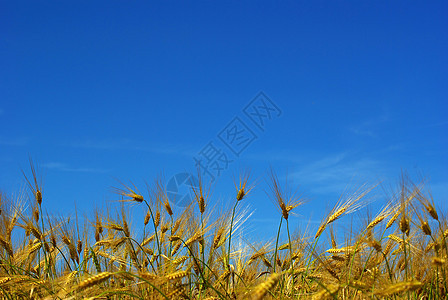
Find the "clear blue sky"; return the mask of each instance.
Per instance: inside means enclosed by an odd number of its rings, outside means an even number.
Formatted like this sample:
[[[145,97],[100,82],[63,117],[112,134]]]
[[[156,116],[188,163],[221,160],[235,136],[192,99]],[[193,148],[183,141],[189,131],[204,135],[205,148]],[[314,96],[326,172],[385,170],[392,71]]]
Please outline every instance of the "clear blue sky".
[[[111,191],[111,186],[117,186],[115,179],[132,182],[145,191],[144,180],[151,182],[162,171],[167,179],[180,172],[194,170],[194,158],[210,141],[233,160],[215,183],[213,203],[230,203],[234,193],[232,178],[240,169],[249,168],[259,180],[255,190],[245,203],[255,210],[249,230],[257,234],[271,233],[270,224],[277,224],[279,215],[265,193],[267,172],[272,165],[283,181],[287,174],[291,185],[310,200],[297,211],[301,216],[292,219],[292,225],[317,219],[337,200],[347,185],[352,186],[365,181],[375,184],[379,179],[392,184],[397,182],[403,168],[414,178],[424,176],[429,179],[436,202],[440,204],[447,200],[448,186],[447,158],[448,106],[448,3],[443,1],[227,1],[220,3],[213,1],[40,1],[0,1],[0,189],[12,194],[23,183],[22,168],[28,171],[28,154],[38,163],[44,183],[44,203],[50,212],[70,214],[75,201],[79,211],[88,213],[94,205],[101,206],[117,198]],[[217,137],[236,116],[257,136],[237,158]],[[242,111],[261,90],[282,111],[266,121],[262,132]]]

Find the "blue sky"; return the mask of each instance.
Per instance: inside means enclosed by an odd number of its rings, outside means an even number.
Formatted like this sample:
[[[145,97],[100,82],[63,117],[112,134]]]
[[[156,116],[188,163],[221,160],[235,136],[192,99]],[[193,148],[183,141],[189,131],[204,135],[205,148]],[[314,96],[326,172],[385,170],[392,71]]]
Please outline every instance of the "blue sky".
[[[151,182],[162,171],[167,179],[180,172],[193,172],[194,158],[211,142],[232,160],[214,185],[212,204],[230,205],[235,192],[232,179],[241,169],[250,168],[258,182],[246,203],[254,211],[248,231],[258,235],[274,232],[280,216],[265,193],[267,174],[271,167],[310,201],[296,212],[302,215],[291,220],[293,227],[320,219],[325,210],[333,205],[347,186],[351,188],[365,181],[374,184],[381,180],[388,185],[397,183],[402,170],[407,170],[413,178],[428,178],[436,202],[442,207],[448,191],[447,153],[448,73],[448,4],[444,1],[336,1],[229,1],[221,3],[209,1],[132,1],[52,1],[32,2],[2,1],[0,5],[0,62],[0,189],[13,194],[23,183],[22,168],[28,170],[28,154],[37,162],[44,184],[44,200],[50,212],[71,214],[75,201],[79,211],[88,214],[95,205],[100,206],[118,197],[111,192],[111,187],[118,185],[116,179],[133,182],[144,191],[146,181]],[[256,138],[236,157],[217,137],[235,117],[251,129]],[[267,118],[262,131],[242,111],[261,91],[282,111]],[[384,198],[380,190],[377,199],[381,205]],[[137,206],[132,213],[140,215]]]

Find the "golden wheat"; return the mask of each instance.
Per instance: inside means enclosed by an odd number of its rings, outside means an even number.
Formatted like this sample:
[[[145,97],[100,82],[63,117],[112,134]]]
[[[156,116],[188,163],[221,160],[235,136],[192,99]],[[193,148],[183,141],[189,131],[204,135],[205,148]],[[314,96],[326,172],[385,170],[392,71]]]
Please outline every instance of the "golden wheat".
[[[107,272],[103,272],[101,273],[91,277],[84,280],[78,284],[77,289],[80,290],[88,288],[98,284],[108,279],[112,274],[113,273]]]
[[[115,214],[109,210],[94,210],[91,218],[83,224],[69,219],[56,219],[41,215],[47,208],[36,197],[38,191],[42,194],[41,186],[34,178],[34,171],[28,186],[32,192],[29,197],[31,205],[20,205],[21,198],[13,199],[0,192],[0,298],[11,299],[99,299],[109,297],[113,299],[141,298],[146,299],[259,299],[263,298],[282,299],[354,299],[381,298],[442,299],[446,293],[448,273],[446,240],[448,233],[446,216],[423,191],[423,186],[403,181],[384,207],[364,224],[366,218],[354,216],[348,232],[336,231],[338,220],[364,206],[367,193],[371,189],[362,188],[341,198],[319,225],[315,234],[310,234],[310,229],[290,231],[291,216],[294,209],[303,202],[281,185],[278,177],[271,173],[271,197],[277,209],[280,222],[274,241],[253,245],[250,235],[243,234],[240,229],[247,216],[242,206],[253,186],[248,186],[248,173],[235,180],[236,196],[232,210],[215,212],[211,207],[213,200],[203,181],[195,190],[196,201],[184,208],[172,207],[167,198],[164,182],[159,179],[154,187],[148,187],[149,195],[145,199],[133,184],[116,190],[122,198],[121,202],[133,202],[145,215],[144,223],[134,222],[121,203]],[[327,227],[328,239],[318,239]],[[231,244],[231,234],[237,236]]]

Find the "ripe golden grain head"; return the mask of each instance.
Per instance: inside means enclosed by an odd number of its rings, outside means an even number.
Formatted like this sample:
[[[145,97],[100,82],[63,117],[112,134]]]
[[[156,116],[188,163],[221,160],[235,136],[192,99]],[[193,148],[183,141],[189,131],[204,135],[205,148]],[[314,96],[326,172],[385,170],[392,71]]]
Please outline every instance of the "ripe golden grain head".
[[[422,222],[421,227],[422,230],[425,234],[430,236],[432,234],[431,229],[428,223],[429,222],[424,221],[426,222]]]
[[[137,194],[133,194],[132,196],[133,200],[140,203],[144,201],[144,199],[142,195]]]
[[[380,242],[375,239],[372,239],[369,243],[371,247],[373,247],[377,252],[381,252],[382,250],[382,246]]]
[[[268,292],[270,290],[276,285],[280,278],[281,274],[277,273],[273,273],[266,281],[256,286],[253,292],[251,299],[254,300],[259,300],[263,298]]]
[[[78,254],[80,254],[82,250],[82,241],[78,239],[77,244],[77,250]]]
[[[177,258],[173,260],[172,259],[172,264],[176,266],[181,264],[186,261],[189,257],[190,256],[185,256],[187,255],[183,256]]]
[[[336,261],[340,261],[342,262],[346,260],[347,259],[343,257],[338,255],[333,255],[332,254],[331,259]]]
[[[314,238],[317,239],[322,233],[325,230],[327,223],[325,222],[321,224],[318,229],[316,233]]]
[[[192,267],[194,271],[197,274],[195,275],[199,275],[201,271],[201,269],[198,263],[195,259],[193,259],[191,265],[192,263]]]
[[[78,290],[82,290],[93,286],[98,284],[108,279],[113,274],[109,272],[103,272],[96,275],[86,279],[79,283],[77,287]]]
[[[336,248],[332,248],[325,251],[332,254],[347,253],[354,253],[356,251],[355,247],[351,246],[346,246],[348,247]]]
[[[184,294],[185,288],[181,286],[175,288],[167,294],[167,297],[170,299],[178,299],[183,298],[182,295]]]
[[[166,233],[169,229],[169,224],[167,223],[163,224],[161,227],[161,231],[162,233]]]
[[[282,264],[282,262],[279,257],[277,257],[276,262],[277,266],[281,268]]]
[[[33,216],[36,222],[36,224],[39,220],[39,211],[38,207],[35,207],[34,211],[33,209]]]
[[[236,194],[236,199],[238,202],[242,200],[246,197],[253,187],[254,186],[248,186],[248,182],[251,175],[249,170],[244,171],[246,172],[240,174],[238,182],[234,180],[235,187],[237,195]]]
[[[142,248],[145,253],[149,255],[153,255],[154,253],[153,249],[145,247]]]
[[[220,276],[217,281],[217,282],[221,282],[226,279],[228,278],[231,273],[229,270],[230,269],[225,269],[225,270]]]
[[[289,243],[286,243],[278,247],[278,250],[282,250],[289,249]]]
[[[156,214],[155,218],[154,219],[154,225],[156,229],[160,224],[161,217],[160,212],[161,211],[157,211]]]
[[[4,277],[0,278],[0,286],[1,286],[6,283],[12,280],[12,278],[10,277]]]
[[[405,281],[392,284],[381,290],[375,293],[376,295],[383,296],[389,296],[417,289],[423,285],[421,282],[414,280],[416,281]]]
[[[350,286],[351,285],[355,287],[359,290],[364,290],[371,289],[371,285],[363,281],[358,280],[354,280],[350,282]]]
[[[254,261],[259,258],[263,256],[264,255],[264,251],[259,251],[254,253],[253,253],[249,259],[249,261],[252,261],[250,262]]]
[[[200,194],[198,204],[201,215],[202,214],[205,212],[205,200],[202,194],[201,196]]]
[[[182,244],[183,243],[179,242],[175,244],[172,250],[171,255],[174,256],[178,251],[182,245]]]
[[[72,244],[68,244],[70,245],[67,245],[69,249],[70,259],[72,259],[72,260],[77,262],[79,265],[79,256],[77,251],[74,245]]]
[[[427,244],[425,248],[424,252],[427,253],[433,249],[435,247],[436,243],[432,242],[431,242]]]
[[[239,190],[237,194],[237,201],[240,201],[244,198],[245,194],[244,187],[240,189]]]
[[[109,222],[111,223],[107,224],[107,228],[112,229],[118,231],[124,231],[124,228],[120,225],[119,224],[114,222]]]
[[[433,265],[440,267],[446,264],[446,259],[445,259],[438,257],[433,257],[431,261]]]
[[[343,206],[337,210],[328,218],[327,225],[333,222],[339,218],[347,211],[348,207],[349,206]]]
[[[69,238],[64,234],[61,239],[63,239],[61,240],[65,243],[63,244],[70,245],[71,243],[71,242]]]
[[[189,271],[187,270],[182,270],[166,275],[165,278],[167,280],[172,280],[181,278],[186,277],[189,275]]]
[[[98,232],[100,234],[104,233],[103,232],[103,229],[101,220],[98,215],[98,213],[96,213],[96,217],[95,228]]]
[[[385,219],[386,217],[385,215],[381,215],[377,217],[369,223],[366,229],[369,230],[373,228]]]
[[[336,284],[337,285],[329,285],[325,287],[325,289],[320,290],[320,291],[313,295],[312,299],[315,300],[319,300],[328,299],[333,296],[334,298],[335,296],[335,295],[339,290],[341,288],[340,285]]]
[[[177,235],[172,235],[174,236],[170,236],[169,239],[170,243],[171,242],[177,241],[181,238]]]
[[[201,239],[202,235],[202,232],[200,231],[198,231],[194,233],[193,236],[192,236],[185,242],[185,246],[188,246],[197,241]]]
[[[287,220],[289,216],[289,209],[288,211],[287,207],[284,202],[280,202],[279,205],[281,210],[282,216],[285,220]]]
[[[393,234],[390,235],[386,237],[388,237],[388,238],[400,244],[404,243],[403,242],[403,240],[397,236]]]
[[[225,227],[220,227],[216,232],[214,237],[213,240],[212,246],[212,250],[214,250],[220,246],[222,240],[223,240],[225,229]]]
[[[263,262],[268,268],[272,268],[272,265],[268,259],[263,255],[262,254],[261,258]]]
[[[399,224],[399,227],[402,233],[406,233],[404,234],[409,235],[409,233],[410,227],[408,218],[403,214]]]
[[[123,215],[123,227],[122,225],[123,231],[126,237],[130,237],[130,232],[128,224],[125,218],[124,217]]]
[[[11,243],[5,239],[5,238],[0,235],[0,244],[7,253],[12,257],[13,255],[13,251]]]
[[[41,242],[37,242],[28,249],[28,255],[32,254],[33,253],[41,248],[42,244]]]
[[[39,205],[41,205],[42,201],[42,192],[38,189],[37,188],[35,195],[36,200]]]
[[[386,229],[390,228],[393,224],[398,218],[400,216],[401,212],[399,210],[394,213],[394,214],[389,220],[386,225]]]
[[[172,228],[172,234],[174,234],[178,231],[182,221],[182,219],[180,218],[176,220]]]
[[[149,222],[151,215],[150,216],[150,211],[149,208],[145,216],[144,221],[144,225],[146,226]]]
[[[155,239],[155,234],[152,235],[144,240],[141,244],[142,247],[146,245]]]
[[[164,204],[166,210],[169,215],[172,216],[173,214],[171,207],[167,198]]]
[[[138,275],[146,280],[152,281],[158,279],[158,276],[152,273],[147,272],[143,272]]]
[[[438,221],[439,219],[437,212],[433,205],[429,203],[427,208],[428,212],[432,218]]]

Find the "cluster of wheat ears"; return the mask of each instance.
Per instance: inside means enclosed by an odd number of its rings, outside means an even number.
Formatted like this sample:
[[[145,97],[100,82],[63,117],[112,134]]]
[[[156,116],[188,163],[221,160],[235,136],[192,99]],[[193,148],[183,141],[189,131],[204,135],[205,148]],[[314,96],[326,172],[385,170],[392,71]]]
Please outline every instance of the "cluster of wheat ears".
[[[133,184],[120,186],[116,191],[124,203],[120,206],[135,204],[147,213],[143,220],[130,220],[124,209],[118,210],[116,217],[109,213],[96,213],[82,225],[77,220],[51,218],[47,213],[44,217],[45,196],[32,163],[30,176],[24,175],[30,191],[13,197],[0,193],[0,294],[2,299],[129,299],[133,298],[146,299],[348,299],[443,299],[447,298],[447,242],[448,230],[446,218],[436,208],[430,195],[424,192],[422,185],[403,180],[382,210],[373,217],[364,219],[356,231],[346,233],[342,243],[336,239],[333,226],[339,219],[362,208],[372,188],[363,188],[339,200],[314,233],[290,234],[288,218],[304,201],[280,185],[277,175],[272,172],[269,179],[271,196],[279,210],[279,234],[263,244],[232,244],[232,237],[243,219],[240,208],[254,186],[248,173],[244,173],[236,181],[233,208],[226,213],[213,214],[209,189],[199,177],[199,185],[193,189],[195,199],[187,208],[179,209],[170,203],[162,180],[156,180],[144,196]],[[139,228],[139,234],[135,234],[134,227]]]

